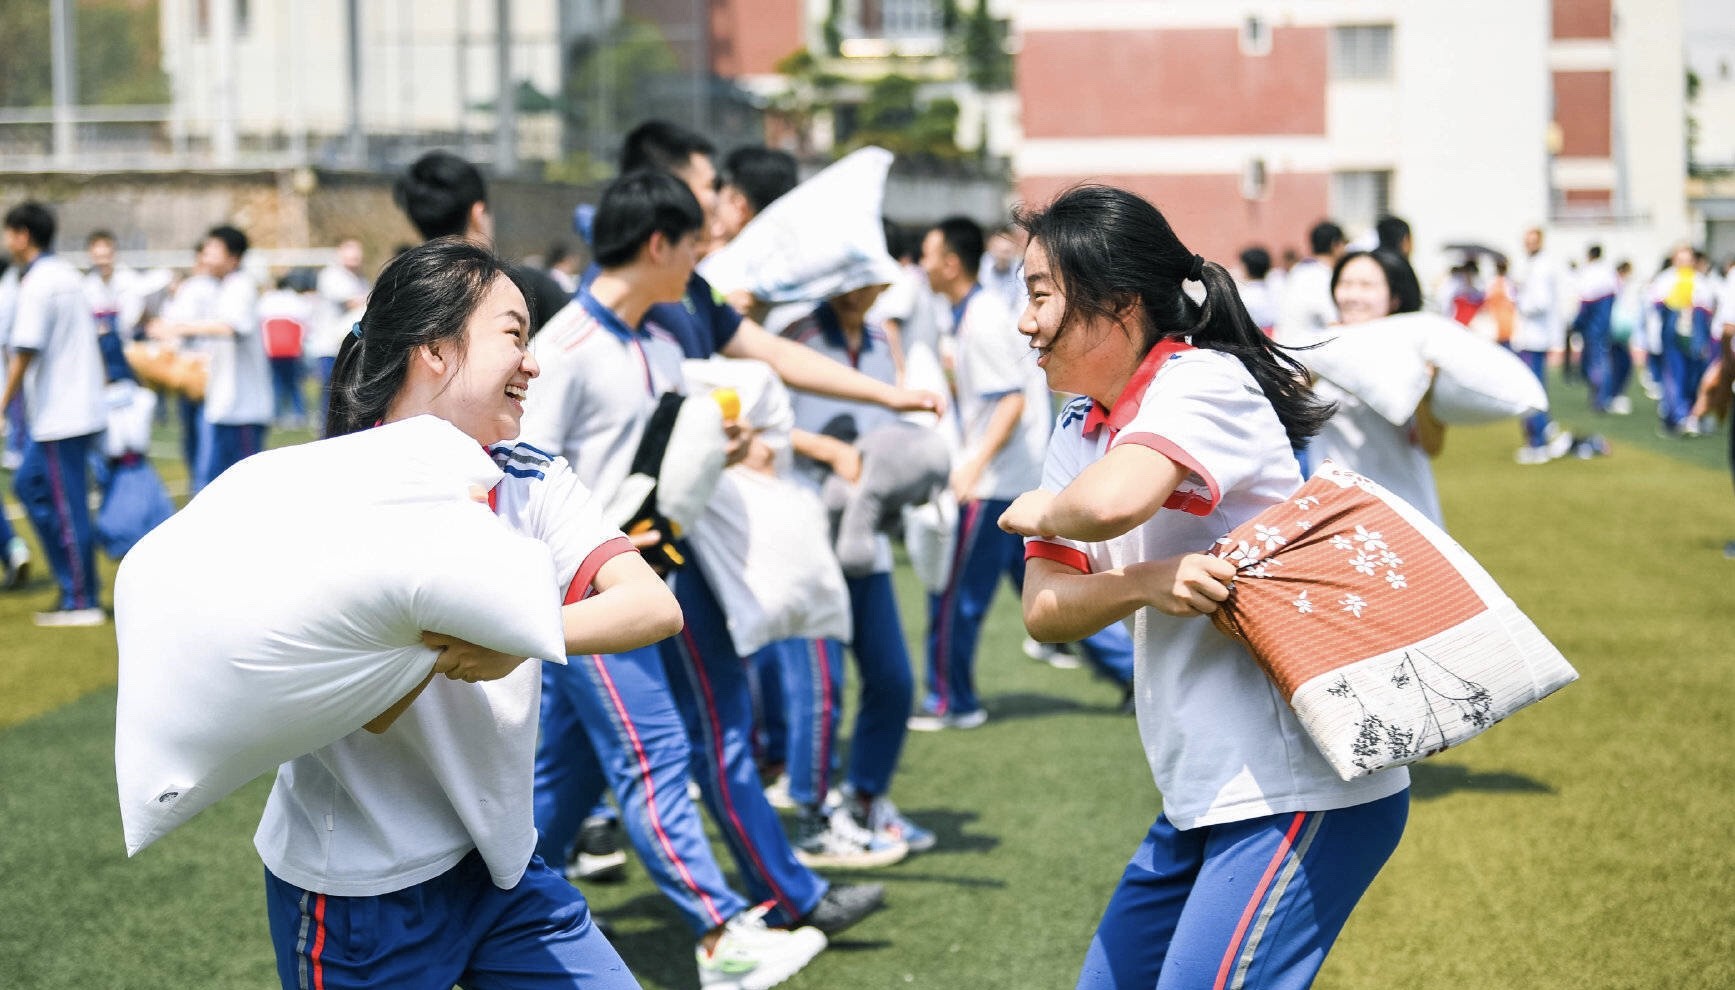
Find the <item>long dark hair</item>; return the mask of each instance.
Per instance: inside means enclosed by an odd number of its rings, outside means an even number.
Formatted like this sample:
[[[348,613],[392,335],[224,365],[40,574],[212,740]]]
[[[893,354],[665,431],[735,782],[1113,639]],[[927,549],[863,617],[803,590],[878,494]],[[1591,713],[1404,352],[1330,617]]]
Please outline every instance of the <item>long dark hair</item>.
[[[490,252],[458,237],[444,237],[413,247],[396,256],[381,272],[369,295],[359,329],[345,336],[333,367],[325,431],[327,438],[371,427],[380,421],[404,384],[411,354],[419,346],[448,343],[459,356],[468,321],[499,276],[514,277],[505,264]]]
[[[1063,287],[1066,301],[1061,333],[1097,316],[1112,322],[1130,301],[1139,305],[1143,353],[1165,339],[1187,338],[1194,346],[1235,354],[1255,379],[1297,449],[1319,430],[1335,409],[1314,397],[1304,368],[1264,335],[1246,312],[1231,274],[1221,265],[1200,258],[1184,247],[1160,211],[1148,201],[1119,188],[1088,184],[1069,189],[1043,209],[1018,211],[1014,221],[1041,244]],[[1195,303],[1181,287],[1187,278],[1197,278],[1205,288],[1203,303]]]

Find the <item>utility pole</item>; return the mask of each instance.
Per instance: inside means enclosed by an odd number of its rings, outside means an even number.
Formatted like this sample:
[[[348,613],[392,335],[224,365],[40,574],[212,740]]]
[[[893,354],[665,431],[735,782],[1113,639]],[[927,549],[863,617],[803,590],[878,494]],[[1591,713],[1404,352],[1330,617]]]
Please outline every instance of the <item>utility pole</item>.
[[[497,78],[495,154],[495,172],[499,175],[511,175],[516,173],[518,167],[516,141],[516,94],[512,85],[510,53],[511,41],[510,0],[496,0],[497,28]]]
[[[53,114],[52,137],[53,158],[57,166],[64,168],[72,165],[75,154],[76,127],[74,114],[76,72],[72,0],[53,0],[51,11],[51,42]]]
[[[235,0],[215,0],[210,4],[211,18],[210,24],[213,55],[215,94],[215,115],[213,123],[212,148],[214,163],[221,167],[234,166],[238,156],[236,74],[235,55],[237,22]]]
[[[366,142],[362,124],[361,95],[361,51],[360,0],[346,0],[347,47],[346,52],[347,125],[346,142],[346,158],[352,168],[360,169],[366,166]]]

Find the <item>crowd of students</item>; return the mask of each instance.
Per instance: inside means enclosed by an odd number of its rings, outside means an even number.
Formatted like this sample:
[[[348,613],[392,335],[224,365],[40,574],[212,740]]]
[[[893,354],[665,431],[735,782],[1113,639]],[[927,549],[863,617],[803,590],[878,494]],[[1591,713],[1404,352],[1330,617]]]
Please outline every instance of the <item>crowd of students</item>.
[[[323,272],[292,272],[266,294],[242,265],[249,243],[234,226],[212,227],[188,276],[168,280],[115,266],[112,234],[91,235],[87,276],[53,254],[53,212],[25,203],[4,218],[13,267],[0,289],[10,356],[4,394],[23,452],[14,483],[60,586],[40,625],[100,625],[86,465],[111,412],[104,385],[132,374],[112,354],[131,341],[200,363],[204,386],[177,394],[181,436],[193,492],[264,445],[269,428],[316,419],[327,437],[424,414],[446,419],[489,449],[507,476],[488,502],[511,528],[549,544],[563,578],[569,663],[537,665],[444,639],[431,678],[372,724],[280,768],[258,835],[278,969],[285,986],[635,986],[575,886],[618,878],[629,848],[692,932],[701,986],[768,988],[800,970],[836,935],[885,905],[882,884],[831,881],[818,870],[888,867],[941,841],[891,800],[907,732],[968,732],[994,716],[975,664],[981,629],[1003,576],[1021,593],[1031,656],[1064,666],[1080,655],[1119,687],[1137,722],[1165,808],[1133,858],[1085,955],[1080,987],[1201,986],[1230,972],[1245,986],[1304,986],[1404,830],[1408,777],[1398,768],[1345,784],[1301,740],[1295,720],[1237,645],[1199,620],[1228,596],[1233,567],[1193,552],[1295,489],[1311,456],[1352,462],[1438,520],[1429,462],[1444,432],[1424,399],[1407,425],[1384,422],[1304,371],[1279,344],[1425,307],[1402,220],[1381,221],[1379,246],[1352,251],[1329,220],[1310,231],[1310,255],[1280,269],[1261,247],[1241,252],[1239,286],[1226,267],[1188,251],[1154,206],[1120,189],[1080,187],[992,232],[961,216],[907,234],[887,224],[887,256],[853,265],[824,297],[777,305],[713,288],[695,269],[799,183],[795,160],[770,148],[741,148],[721,159],[702,135],[653,120],[627,136],[615,179],[586,214],[587,271],[551,250],[547,271],[496,259],[486,183],[473,165],[442,151],[420,157],[397,181],[393,196],[426,241],[390,260],[370,287],[359,240],[346,240]],[[958,507],[944,574],[927,593],[922,678],[907,650],[883,535],[869,571],[846,578],[853,638],[782,639],[744,657],[692,536],[655,511],[606,521],[601,510],[642,462],[645,440],[668,396],[690,392],[682,362],[720,357],[761,363],[791,391],[795,426],[776,439],[731,419],[716,440],[728,464],[812,486],[861,476],[859,438],[900,420],[945,434],[953,459],[946,497]],[[1645,285],[1593,255],[1571,276],[1531,231],[1521,274],[1460,267],[1436,304],[1463,322],[1485,322],[1541,375],[1564,347],[1599,412],[1622,414],[1635,352],[1655,385],[1664,429],[1700,433],[1728,409],[1731,294],[1687,250]],[[534,780],[534,821],[474,826],[490,814],[474,783],[495,774]],[[1526,422],[1522,464],[1560,456],[1560,432],[1545,416]],[[837,747],[847,652],[861,687],[847,755]],[[27,573],[23,541],[0,528],[10,586]],[[711,849],[702,806],[741,880],[735,888]],[[478,693],[496,716],[479,724],[454,717]],[[303,403],[307,368],[320,384],[314,417]],[[1053,394],[1077,395],[1054,417]]]

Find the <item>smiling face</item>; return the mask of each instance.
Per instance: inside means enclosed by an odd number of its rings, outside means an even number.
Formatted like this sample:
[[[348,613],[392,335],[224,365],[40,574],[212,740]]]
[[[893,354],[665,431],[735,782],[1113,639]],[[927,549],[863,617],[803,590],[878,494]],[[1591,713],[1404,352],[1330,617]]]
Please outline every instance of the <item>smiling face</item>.
[[[1088,395],[1110,404],[1116,397],[1126,372],[1138,364],[1141,349],[1129,327],[1103,317],[1075,315],[1068,321],[1064,284],[1058,271],[1052,268],[1042,242],[1033,239],[1024,250],[1024,274],[1029,298],[1018,324],[1018,331],[1027,337],[1052,390]]]
[[[537,363],[527,350],[529,331],[528,309],[523,294],[508,277],[499,275],[467,322],[463,341],[444,346],[442,356],[456,349],[442,363],[441,386],[428,411],[452,423],[485,446],[517,437],[523,412],[523,400],[531,380],[540,373]]]
[[[1391,315],[1393,303],[1392,295],[1383,269],[1371,256],[1355,257],[1343,266],[1334,291],[1334,297],[1342,324],[1351,325]]]

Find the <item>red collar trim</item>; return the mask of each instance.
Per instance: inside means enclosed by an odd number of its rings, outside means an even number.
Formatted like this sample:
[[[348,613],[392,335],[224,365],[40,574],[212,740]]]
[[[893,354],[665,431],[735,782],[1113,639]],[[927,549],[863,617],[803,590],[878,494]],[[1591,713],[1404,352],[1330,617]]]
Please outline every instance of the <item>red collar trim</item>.
[[[1107,411],[1101,403],[1094,401],[1084,421],[1083,430],[1087,436],[1106,425],[1112,434],[1122,429],[1136,416],[1146,390],[1166,362],[1177,354],[1194,349],[1192,345],[1183,340],[1170,338],[1162,340],[1143,358],[1121,393]]]

